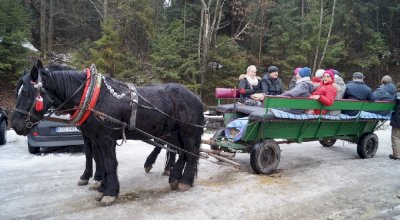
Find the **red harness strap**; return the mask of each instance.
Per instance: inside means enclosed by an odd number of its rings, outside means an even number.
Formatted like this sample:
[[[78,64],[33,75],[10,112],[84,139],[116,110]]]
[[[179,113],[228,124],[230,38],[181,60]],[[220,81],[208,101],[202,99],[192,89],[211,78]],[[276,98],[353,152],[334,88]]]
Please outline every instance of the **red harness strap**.
[[[82,95],[79,105],[73,114],[70,118],[70,120],[71,120],[75,119],[78,115],[84,102],[84,100],[86,96],[89,86],[91,79],[91,74],[89,69],[87,67],[86,69],[86,79],[87,79],[83,94]]]
[[[101,76],[97,77],[97,81],[93,92],[93,95],[90,101],[89,105],[81,119],[74,125],[79,126],[81,126],[86,120],[89,116],[91,112],[90,108],[91,109],[93,109],[96,103],[100,92],[101,84]]]

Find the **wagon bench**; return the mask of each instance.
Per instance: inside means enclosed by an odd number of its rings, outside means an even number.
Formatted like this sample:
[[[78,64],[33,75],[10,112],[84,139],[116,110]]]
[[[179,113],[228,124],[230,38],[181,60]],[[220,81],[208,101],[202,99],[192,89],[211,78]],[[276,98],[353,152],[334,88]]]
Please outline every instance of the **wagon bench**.
[[[279,143],[299,143],[318,140],[323,146],[330,147],[339,139],[357,144],[357,152],[360,158],[373,158],[378,148],[378,137],[373,132],[391,117],[370,113],[372,111],[389,111],[394,109],[395,102],[375,102],[348,100],[336,100],[332,106],[324,106],[317,100],[302,98],[295,98],[271,96],[266,96],[263,102],[264,107],[248,106],[235,102],[237,98],[238,94],[236,89],[217,88],[215,96],[219,99],[224,99],[229,98],[234,100],[235,104],[218,104],[217,111],[223,113],[224,123],[226,127],[229,122],[239,119],[247,120],[247,125],[245,130],[239,140],[235,141],[230,137],[226,137],[224,130],[219,130],[211,140],[212,149],[230,152],[245,152],[250,153],[250,162],[253,169],[256,173],[263,174],[269,174],[275,171],[279,163],[281,154]],[[339,110],[360,110],[359,114],[355,116],[350,116],[343,114],[337,116],[327,115],[314,115],[306,114],[294,115],[278,109],[302,109]]]

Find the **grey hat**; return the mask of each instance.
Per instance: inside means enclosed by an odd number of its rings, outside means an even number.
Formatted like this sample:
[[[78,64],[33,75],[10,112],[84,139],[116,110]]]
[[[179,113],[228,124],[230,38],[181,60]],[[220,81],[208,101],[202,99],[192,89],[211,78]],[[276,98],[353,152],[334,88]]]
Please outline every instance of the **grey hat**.
[[[362,74],[364,73],[359,72],[355,72],[354,74],[353,72],[353,78],[356,79],[363,79],[366,77]]]
[[[387,75],[383,76],[383,77],[381,81],[383,84],[392,83],[393,82],[392,78],[388,75]]]
[[[279,72],[279,69],[275,66],[270,66],[267,71],[269,75],[269,73],[271,73],[275,72]]]

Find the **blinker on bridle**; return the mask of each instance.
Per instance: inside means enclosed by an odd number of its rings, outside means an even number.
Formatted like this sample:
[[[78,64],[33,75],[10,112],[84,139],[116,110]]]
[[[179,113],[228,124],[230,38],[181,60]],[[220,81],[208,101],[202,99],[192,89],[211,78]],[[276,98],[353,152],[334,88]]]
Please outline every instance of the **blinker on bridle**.
[[[49,99],[51,103],[50,105],[52,105],[54,101],[52,100],[43,87],[43,84],[40,72],[38,74],[38,78],[36,82],[32,81],[29,82],[33,85],[33,87],[36,91],[35,99],[31,107],[29,112],[26,111],[21,109],[16,108],[15,111],[27,115],[27,119],[25,120],[25,124],[27,128],[32,128],[32,127],[40,122],[40,119],[32,112],[34,111],[38,112],[42,111],[44,106],[43,101],[43,97],[42,99],[41,93],[45,94],[47,99]],[[32,122],[30,118],[34,118],[37,122]]]

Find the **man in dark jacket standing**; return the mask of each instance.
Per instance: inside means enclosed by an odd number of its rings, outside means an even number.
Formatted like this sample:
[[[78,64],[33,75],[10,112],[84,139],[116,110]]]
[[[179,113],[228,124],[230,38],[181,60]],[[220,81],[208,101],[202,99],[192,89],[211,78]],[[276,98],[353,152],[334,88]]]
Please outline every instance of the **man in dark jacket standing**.
[[[393,154],[390,154],[389,157],[390,159],[399,160],[400,158],[400,92],[398,92],[396,94],[396,103],[394,111],[392,114],[390,124],[392,127],[391,139],[392,145]],[[400,83],[398,83],[397,86],[397,90],[399,91],[400,87]]]
[[[364,100],[374,101],[373,100],[372,92],[371,88],[366,85],[363,80],[365,78],[362,72],[356,72],[354,73],[353,74],[353,81],[348,82],[346,85],[346,90],[344,94],[343,99]],[[345,110],[341,112],[343,113],[352,116],[353,116],[357,115],[359,111],[347,110]]]
[[[275,66],[270,66],[264,76],[261,80],[261,88],[263,93],[267,95],[279,95],[283,93],[284,92],[283,88],[283,84],[281,79],[278,76],[279,69]]]

